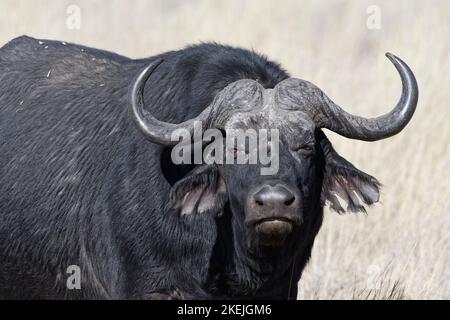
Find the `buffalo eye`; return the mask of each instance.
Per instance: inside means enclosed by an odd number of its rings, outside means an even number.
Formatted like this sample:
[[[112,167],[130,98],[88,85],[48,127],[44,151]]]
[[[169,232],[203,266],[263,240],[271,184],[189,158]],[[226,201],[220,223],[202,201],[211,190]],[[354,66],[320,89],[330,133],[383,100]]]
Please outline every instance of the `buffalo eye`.
[[[243,153],[244,155],[248,155],[250,151],[248,146],[247,146],[243,148],[234,148],[233,153],[234,151],[235,156],[236,155],[239,153]]]
[[[314,155],[315,151],[314,145],[310,144],[306,144],[304,145],[300,145],[295,148],[294,151],[296,154],[303,158],[308,158]]]
[[[244,146],[236,146],[232,148],[231,149],[232,157],[233,155],[234,159],[237,159],[238,155],[244,156],[246,157],[248,156],[250,152],[248,144]]]
[[[239,149],[235,147],[235,149],[234,147],[232,151],[234,159],[236,159],[238,155],[239,151]]]

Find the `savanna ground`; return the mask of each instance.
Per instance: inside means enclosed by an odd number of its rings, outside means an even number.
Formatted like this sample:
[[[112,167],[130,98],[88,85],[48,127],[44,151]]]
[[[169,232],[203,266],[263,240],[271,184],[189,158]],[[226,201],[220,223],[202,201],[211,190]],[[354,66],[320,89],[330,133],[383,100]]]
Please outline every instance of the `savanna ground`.
[[[450,40],[450,1],[366,1],[230,0],[224,1],[198,0],[140,1],[110,0],[99,1],[61,0],[0,0],[0,45],[19,35],[25,34],[36,37],[62,40],[110,50],[132,57],[142,57],[204,41],[213,41],[255,49],[280,63],[294,76],[311,81],[323,89],[333,100],[353,113],[366,116],[376,116],[388,111],[396,104],[401,88],[399,77],[384,55],[387,50],[399,56],[411,66],[419,81],[420,95],[417,111],[409,126],[400,134],[390,139],[372,143],[349,140],[331,133],[330,137],[339,152],[361,169],[377,177],[384,185],[380,203],[369,209],[367,214],[338,214],[326,211],[324,225],[317,238],[312,258],[299,285],[299,299],[417,299],[450,298],[450,174],[450,113]],[[79,25],[71,20],[78,7],[80,11]]]

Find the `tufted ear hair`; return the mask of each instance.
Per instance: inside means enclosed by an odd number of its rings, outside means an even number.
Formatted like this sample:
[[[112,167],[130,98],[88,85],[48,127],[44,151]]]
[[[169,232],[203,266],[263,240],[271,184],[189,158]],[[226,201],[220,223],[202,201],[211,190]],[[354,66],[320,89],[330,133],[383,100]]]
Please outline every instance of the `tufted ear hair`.
[[[325,158],[325,166],[324,177],[322,186],[321,201],[323,207],[326,203],[330,204],[331,209],[339,213],[343,213],[347,211],[354,212],[367,212],[361,201],[366,205],[371,205],[379,201],[380,184],[377,179],[359,170],[348,161],[342,157],[335,151],[330,142],[322,131],[319,132],[320,142]],[[336,196],[338,196],[347,204],[347,208],[344,209]]]
[[[180,215],[189,215],[199,213],[206,213],[215,216],[220,216],[223,212],[224,207],[227,198],[226,193],[226,186],[223,178],[217,165],[201,165],[190,172],[186,177],[179,181],[172,187],[169,198],[171,207],[179,210]]]

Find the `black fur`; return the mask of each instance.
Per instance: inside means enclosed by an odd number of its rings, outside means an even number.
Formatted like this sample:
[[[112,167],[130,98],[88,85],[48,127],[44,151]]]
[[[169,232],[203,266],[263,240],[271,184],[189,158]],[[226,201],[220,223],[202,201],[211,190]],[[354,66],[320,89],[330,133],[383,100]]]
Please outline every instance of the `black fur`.
[[[184,185],[180,180],[193,168],[175,166],[168,161],[168,150],[148,142],[136,130],[127,115],[127,90],[138,72],[157,58],[166,61],[157,69],[145,88],[145,104],[157,118],[176,123],[194,117],[214,99],[215,94],[230,83],[243,78],[256,79],[269,89],[289,75],[276,64],[253,52],[212,43],[196,45],[147,59],[133,60],[108,52],[60,42],[20,37],[0,48],[0,298],[139,299],[168,297],[209,298],[295,298],[296,284],[309,257],[314,239],[322,220],[322,208],[319,200],[325,166],[325,156],[317,160],[317,187],[311,207],[315,214],[306,224],[293,243],[279,253],[267,251],[252,259],[238,242],[245,235],[239,234],[229,203],[225,204],[224,215],[194,214],[180,218],[176,209],[168,205],[172,185]],[[82,271],[82,290],[68,290],[66,286],[68,265],[79,265]],[[174,191],[172,201],[183,192]]]

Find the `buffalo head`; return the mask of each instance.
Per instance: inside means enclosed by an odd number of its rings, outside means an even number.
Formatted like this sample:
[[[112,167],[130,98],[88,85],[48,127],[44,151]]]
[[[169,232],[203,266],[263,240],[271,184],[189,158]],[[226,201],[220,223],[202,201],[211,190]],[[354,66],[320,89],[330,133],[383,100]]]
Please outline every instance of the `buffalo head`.
[[[348,138],[369,141],[380,140],[396,134],[404,128],[414,113],[418,97],[417,83],[411,70],[403,61],[391,54],[387,54],[388,59],[393,63],[400,75],[403,87],[400,100],[392,111],[382,116],[370,119],[349,114],[332,101],[314,84],[300,79],[290,78],[279,83],[273,88],[265,88],[255,80],[244,79],[231,83],[217,94],[213,102],[198,116],[180,124],[167,123],[159,120],[144,110],[143,101],[143,88],[148,78],[160,62],[153,63],[138,76],[131,90],[130,115],[140,132],[150,141],[162,145],[172,146],[179,142],[172,139],[172,133],[176,130],[183,129],[194,135],[194,122],[201,123],[201,130],[212,128],[220,129],[225,135],[236,129],[277,130],[279,143],[276,148],[268,151],[277,153],[278,163],[277,171],[269,175],[261,175],[261,163],[244,165],[230,164],[205,164],[198,166],[187,176],[174,185],[171,198],[182,214],[210,213],[221,214],[225,206],[231,211],[233,220],[242,241],[252,248],[279,247],[298,237],[317,232],[316,214],[328,202],[335,211],[345,212],[337,196],[346,202],[348,211],[364,211],[364,204],[369,205],[379,201],[379,184],[376,179],[356,168],[336,153],[321,129],[326,128]],[[234,154],[249,151],[245,150],[234,150]]]

